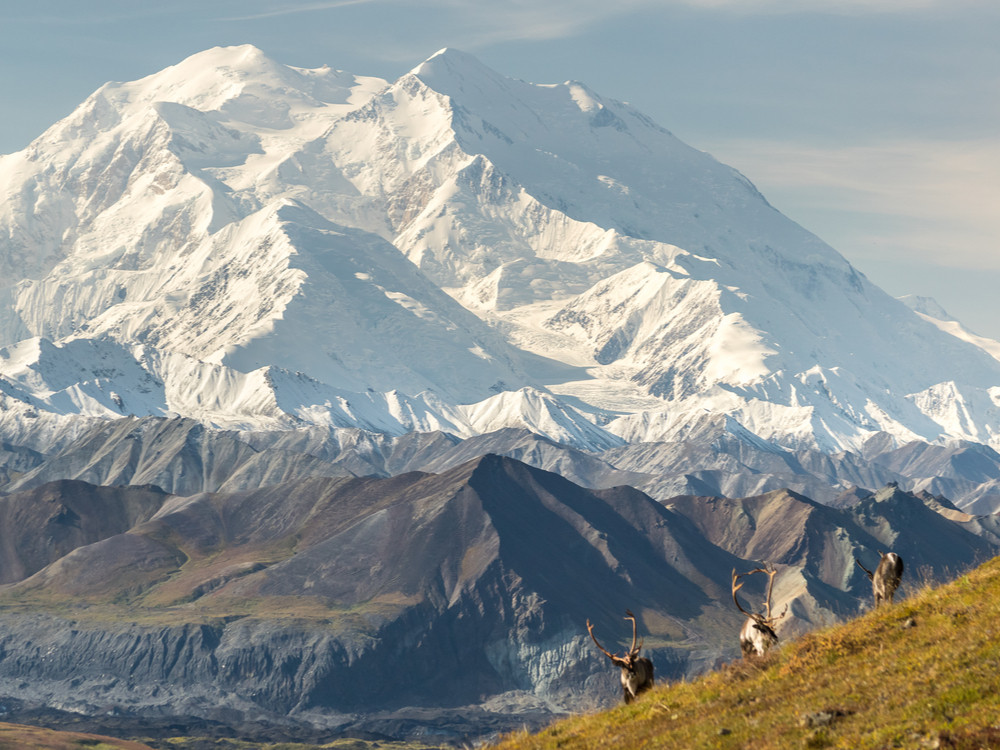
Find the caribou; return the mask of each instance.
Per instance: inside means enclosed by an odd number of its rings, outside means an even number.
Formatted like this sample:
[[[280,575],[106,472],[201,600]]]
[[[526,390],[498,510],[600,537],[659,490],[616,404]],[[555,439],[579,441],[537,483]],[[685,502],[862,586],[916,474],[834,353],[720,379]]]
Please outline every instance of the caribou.
[[[765,568],[758,568],[743,574],[737,574],[734,568],[732,574],[732,596],[738,610],[747,616],[739,635],[741,651],[745,659],[763,655],[779,640],[774,628],[776,623],[787,614],[787,604],[780,615],[773,616],[771,612],[771,600],[774,578],[777,572],[773,565],[765,564]],[[755,613],[746,611],[740,604],[737,593],[745,582],[738,582],[740,578],[759,572],[769,576],[765,605],[765,613]]]
[[[872,585],[875,607],[877,608],[885,603],[892,604],[895,592],[899,585],[904,568],[902,559],[894,552],[883,553],[880,549],[878,553],[881,558],[876,570],[873,572],[864,567],[857,557],[854,558],[856,563],[866,574]]]
[[[652,661],[645,657],[639,658],[639,653],[642,647],[643,641],[636,643],[637,637],[636,618],[630,610],[626,610],[625,619],[632,621],[632,644],[626,653],[621,656],[608,652],[597,640],[593,632],[593,625],[587,619],[587,629],[592,639],[600,651],[606,655],[612,662],[620,668],[620,679],[623,691],[623,697],[625,704],[629,703],[654,685],[654,671]]]

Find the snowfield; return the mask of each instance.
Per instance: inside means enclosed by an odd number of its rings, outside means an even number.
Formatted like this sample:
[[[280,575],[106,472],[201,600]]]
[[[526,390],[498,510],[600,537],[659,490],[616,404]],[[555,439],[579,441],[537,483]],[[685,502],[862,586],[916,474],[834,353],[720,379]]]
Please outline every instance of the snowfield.
[[[250,46],[211,49],[136,82],[106,84],[23,151],[0,157],[0,427],[5,435],[69,435],[86,423],[129,415],[184,416],[227,429],[284,429],[308,424],[389,434],[441,430],[463,438],[512,426],[595,452],[630,442],[674,441],[717,429],[778,445],[834,451],[855,447],[881,431],[900,441],[965,439],[1000,447],[1000,343],[973,336],[931,303],[893,300],[836,251],[771,207],[743,175],[683,143],[628,105],[602,97],[577,81],[545,86],[505,78],[465,53],[444,49],[393,83],[326,68],[307,70],[280,65]]]

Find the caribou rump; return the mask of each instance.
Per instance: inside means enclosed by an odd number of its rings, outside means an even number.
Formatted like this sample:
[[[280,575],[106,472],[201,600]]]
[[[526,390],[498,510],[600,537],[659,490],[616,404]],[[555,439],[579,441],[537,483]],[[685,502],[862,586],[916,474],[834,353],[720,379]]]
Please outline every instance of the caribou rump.
[[[877,608],[883,604],[892,604],[895,592],[899,586],[904,569],[902,558],[894,552],[884,553],[879,549],[880,561],[874,572],[865,568],[857,557],[854,558],[858,566],[864,571],[871,582],[875,606]]]

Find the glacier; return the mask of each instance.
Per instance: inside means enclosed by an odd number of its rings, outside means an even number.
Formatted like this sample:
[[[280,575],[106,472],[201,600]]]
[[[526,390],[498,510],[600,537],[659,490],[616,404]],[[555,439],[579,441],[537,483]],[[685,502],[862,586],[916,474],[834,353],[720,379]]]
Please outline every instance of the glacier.
[[[774,209],[745,176],[681,141],[629,105],[601,96],[582,83],[536,84],[505,77],[458,50],[442,50],[393,82],[323,67],[311,70],[282,65],[246,45],[208,50],[138,81],[106,84],[22,151],[0,157],[0,432],[37,447],[70,441],[96,422],[131,416],[187,417],[217,429],[290,430],[309,425],[392,435],[438,431],[464,438],[513,427],[590,451],[723,432],[789,449],[849,450],[884,432],[897,442],[967,440],[1000,448],[1000,344],[970,334],[929,307],[891,298],[824,242]]]

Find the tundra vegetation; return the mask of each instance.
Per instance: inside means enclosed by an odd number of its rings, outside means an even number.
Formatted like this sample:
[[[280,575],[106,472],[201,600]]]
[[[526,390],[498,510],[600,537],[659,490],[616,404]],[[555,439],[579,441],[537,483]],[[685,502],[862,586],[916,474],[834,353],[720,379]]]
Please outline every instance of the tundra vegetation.
[[[566,719],[538,733],[510,735],[499,744],[499,750],[558,748],[660,747],[667,748],[849,748],[934,747],[962,749],[1000,747],[1000,560],[996,558],[940,588],[925,588],[892,607],[881,607],[845,624],[811,632],[757,659],[735,661],[694,681],[658,685],[633,702],[602,713]]]

